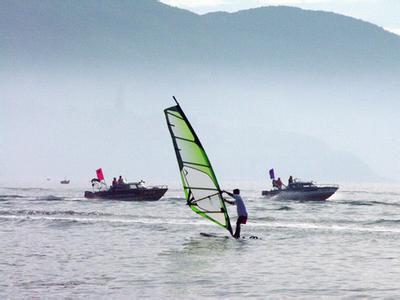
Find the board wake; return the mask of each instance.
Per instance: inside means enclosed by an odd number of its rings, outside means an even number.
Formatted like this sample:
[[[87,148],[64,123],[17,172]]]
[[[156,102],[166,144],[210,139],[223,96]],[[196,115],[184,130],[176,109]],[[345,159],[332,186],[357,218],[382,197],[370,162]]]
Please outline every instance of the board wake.
[[[215,238],[221,238],[228,239],[231,237],[229,236],[221,236],[216,234],[210,233],[200,233],[201,236]],[[261,238],[257,236],[252,235],[250,236],[241,236],[240,239],[248,239],[257,240],[261,240]]]
[[[201,236],[214,238],[218,238],[229,239],[229,236],[222,236],[211,233],[200,233]]]
[[[243,236],[240,238],[247,239],[261,240],[261,238],[257,236],[252,235],[250,236]]]

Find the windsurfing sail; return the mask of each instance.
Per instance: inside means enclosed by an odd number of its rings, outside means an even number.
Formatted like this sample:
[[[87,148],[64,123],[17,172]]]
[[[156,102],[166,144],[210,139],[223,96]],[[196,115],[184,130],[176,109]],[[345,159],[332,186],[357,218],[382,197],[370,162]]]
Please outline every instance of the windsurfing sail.
[[[168,126],[172,139],[180,171],[182,181],[187,203],[193,211],[202,216],[225,228],[232,234],[232,229],[222,193],[208,157],[196,134],[177,101],[174,96],[174,99],[177,105],[164,110]]]

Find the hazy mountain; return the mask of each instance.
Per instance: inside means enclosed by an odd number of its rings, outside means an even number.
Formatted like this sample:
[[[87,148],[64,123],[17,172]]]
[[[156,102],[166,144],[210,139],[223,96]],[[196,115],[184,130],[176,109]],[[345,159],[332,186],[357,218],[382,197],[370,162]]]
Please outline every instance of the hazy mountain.
[[[375,25],[351,18],[331,13],[310,11],[287,7],[267,7],[242,11],[235,13],[212,13],[201,16],[151,0],[119,1],[101,0],[70,0],[66,1],[44,0],[5,0],[0,2],[0,32],[3,41],[1,51],[3,59],[16,63],[28,63],[39,66],[51,63],[58,65],[89,65],[103,64],[134,69],[135,64],[156,66],[160,64],[173,65],[187,63],[204,66],[225,66],[265,72],[265,68],[335,72],[368,70],[381,71],[398,71],[400,67],[400,38]]]
[[[394,159],[400,152],[398,108],[400,61],[400,38],[372,24],[332,13],[309,11],[287,7],[267,7],[232,13],[213,13],[202,16],[149,0],[84,0],[32,0],[20,1],[2,0],[0,4],[0,96],[2,107],[0,111],[0,180],[15,180],[49,176],[54,177],[90,178],[95,168],[102,165],[108,174],[122,173],[131,178],[144,178],[164,181],[177,180],[176,163],[161,109],[171,104],[170,97],[173,93],[183,102],[222,179],[264,181],[267,168],[276,166],[285,176],[291,173],[304,178],[329,180],[372,181],[387,177],[395,178],[400,169],[400,162]]]

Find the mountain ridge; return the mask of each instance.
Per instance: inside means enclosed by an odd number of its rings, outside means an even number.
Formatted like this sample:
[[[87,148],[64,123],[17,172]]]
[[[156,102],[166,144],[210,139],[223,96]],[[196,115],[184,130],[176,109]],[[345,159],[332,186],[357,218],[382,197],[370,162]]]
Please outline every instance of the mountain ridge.
[[[174,65],[181,64],[215,66],[228,66],[240,69],[246,67],[262,72],[266,67],[275,70],[285,69],[346,72],[343,68],[377,72],[385,71],[394,72],[400,71],[400,37],[370,23],[334,13],[304,10],[299,8],[283,6],[272,6],[257,8],[230,13],[212,13],[200,15],[155,1],[143,0],[133,2],[125,1],[56,1],[4,1],[0,2],[1,32],[7,42],[0,49],[0,53],[11,61],[16,61],[25,57],[24,62],[34,61],[44,65],[63,61],[69,64],[85,65],[91,62],[95,64],[101,63],[120,66],[129,64],[142,66],[147,65],[153,68],[160,64]]]

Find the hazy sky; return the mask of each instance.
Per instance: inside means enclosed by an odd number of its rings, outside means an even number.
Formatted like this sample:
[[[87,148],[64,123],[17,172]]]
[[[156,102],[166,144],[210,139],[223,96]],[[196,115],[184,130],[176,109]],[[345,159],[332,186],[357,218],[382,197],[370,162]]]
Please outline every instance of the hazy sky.
[[[0,71],[0,186],[47,186],[67,177],[75,184],[87,187],[97,168],[102,167],[107,178],[122,175],[129,180],[145,180],[150,184],[171,184],[176,186],[180,179],[175,156],[162,110],[174,104],[170,95],[177,96],[207,150],[221,182],[244,182],[265,184],[268,169],[274,167],[279,175],[286,179],[289,175],[321,182],[364,182],[391,179],[399,181],[400,160],[396,159],[400,154],[399,117],[399,39],[373,28],[374,41],[386,41],[377,45],[369,42],[370,26],[364,26],[366,33],[353,43],[352,35],[345,35],[345,39],[318,38],[322,45],[316,52],[309,33],[298,38],[281,33],[280,19],[272,22],[276,29],[271,33],[283,36],[283,41],[271,43],[271,34],[266,30],[265,38],[245,39],[245,45],[239,45],[236,40],[224,39],[215,47],[215,29],[226,30],[225,16],[214,16],[214,27],[196,27],[198,17],[184,14],[147,1],[120,1],[132,9],[124,15],[122,9],[110,9],[106,1],[98,10],[92,10],[93,1],[87,1],[85,5],[65,6],[62,1],[48,1],[42,6],[37,4],[43,0],[25,2],[24,10],[14,1],[0,1],[0,31],[8,42],[0,50],[4,62]],[[200,12],[225,8],[231,10],[255,6],[261,2],[238,2],[195,8]],[[151,6],[160,14],[142,18],[142,14]],[[246,33],[231,29],[230,37],[244,38]],[[331,44],[341,51],[321,56]],[[315,23],[303,18],[304,28],[314,29]],[[359,27],[359,22],[345,22],[349,28]],[[173,18],[185,21],[183,31],[181,24],[172,22]],[[342,58],[342,50],[355,48]],[[355,43],[365,43],[361,52]],[[254,22],[249,18],[239,22]],[[195,44],[193,38],[201,40]]]
[[[400,0],[162,0],[161,2],[171,5],[187,9],[201,14],[213,11],[234,11],[262,6],[273,5],[286,5],[300,7],[305,9],[309,9],[331,11],[361,19],[374,23],[400,35]]]

